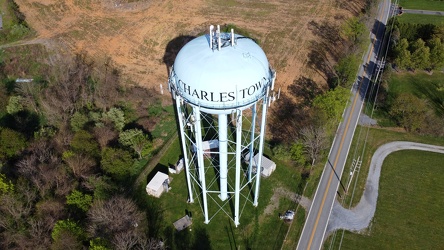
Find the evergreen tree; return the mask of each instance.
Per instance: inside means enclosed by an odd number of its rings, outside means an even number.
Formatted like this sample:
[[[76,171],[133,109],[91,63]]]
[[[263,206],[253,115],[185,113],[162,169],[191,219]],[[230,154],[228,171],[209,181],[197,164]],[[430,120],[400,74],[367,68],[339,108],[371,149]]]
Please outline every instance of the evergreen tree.
[[[444,44],[443,44],[441,39],[437,37],[433,37],[429,42],[430,52],[430,60],[431,68],[434,69],[444,67]]]
[[[419,39],[415,41],[412,45],[412,49],[413,51],[411,55],[412,67],[415,69],[430,69],[431,64],[430,63],[430,48],[426,46],[425,47],[425,43],[420,37]]]
[[[411,54],[409,50],[408,51],[409,44],[407,40],[408,39],[402,38],[395,48],[395,54],[396,58],[395,58],[394,62],[398,68],[405,69],[411,67]]]

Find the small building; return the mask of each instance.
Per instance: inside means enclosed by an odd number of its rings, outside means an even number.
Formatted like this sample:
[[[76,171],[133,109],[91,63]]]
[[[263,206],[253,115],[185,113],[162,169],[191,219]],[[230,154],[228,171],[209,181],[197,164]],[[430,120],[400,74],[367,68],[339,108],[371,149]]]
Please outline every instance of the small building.
[[[219,140],[215,139],[214,140],[202,141],[202,148],[204,152],[204,156],[205,156],[209,157],[211,153],[212,150],[218,151],[217,150],[215,150],[219,148]],[[196,144],[195,146],[193,143],[192,147],[192,151],[195,153],[197,150]]]
[[[185,215],[185,216],[173,223],[173,224],[177,231],[182,231],[184,229],[189,227],[192,223],[192,222],[191,218],[187,215]]]
[[[263,177],[267,177],[269,176],[274,172],[276,168],[276,164],[272,161],[266,157],[262,155],[261,170],[261,174]],[[259,154],[257,154],[253,157],[252,168],[254,173],[256,172],[258,160],[259,160]],[[245,158],[245,161],[248,162],[249,160],[249,154],[247,154]]]
[[[147,184],[146,188],[146,192],[150,195],[159,198],[162,194],[164,191],[168,192],[169,188],[169,179],[168,175],[158,171],[151,181]]]
[[[169,172],[174,174],[178,174],[183,170],[184,164],[184,159],[182,158],[175,164],[177,165],[171,166],[169,168]]]

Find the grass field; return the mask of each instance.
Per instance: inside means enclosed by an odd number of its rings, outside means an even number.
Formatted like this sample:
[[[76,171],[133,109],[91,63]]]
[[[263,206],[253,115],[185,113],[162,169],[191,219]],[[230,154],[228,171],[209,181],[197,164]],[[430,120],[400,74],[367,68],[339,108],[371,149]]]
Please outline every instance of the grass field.
[[[432,75],[419,71],[415,73],[408,72],[400,73],[393,73],[389,81],[389,86],[388,90],[387,103],[374,111],[374,116],[378,121],[378,125],[386,127],[392,127],[396,126],[395,122],[389,117],[387,109],[396,96],[402,93],[410,93],[426,101],[431,108],[433,108],[437,115],[444,116],[444,83],[442,80],[444,77],[444,73],[435,70]],[[371,104],[367,103],[363,110],[367,114],[371,113],[373,108]]]
[[[389,94],[393,96],[400,93],[411,93],[422,99],[426,100],[435,110],[440,116],[444,115],[444,83],[442,79],[444,79],[444,74],[439,72],[435,71],[433,75],[429,75],[425,73],[421,73],[411,74],[413,73],[394,74],[391,78],[389,85]]]
[[[419,14],[415,14],[405,13],[395,18],[401,23],[410,23],[423,24],[427,24],[444,25],[444,16],[431,15]],[[442,2],[442,5],[444,5],[444,2]]]
[[[2,29],[0,29],[0,44],[12,42],[25,38],[25,37],[33,35],[33,32],[29,28],[25,21],[18,18],[17,12],[19,12],[19,8],[15,5],[14,1],[0,0],[0,13],[2,20]]]
[[[405,150],[392,153],[386,158],[382,167],[377,209],[370,228],[365,235],[354,234],[346,231],[340,249],[440,249],[444,244],[444,224],[443,201],[444,187],[440,184],[444,179],[443,165],[444,155],[435,153],[409,150]],[[342,232],[337,234],[333,249],[338,249]],[[331,243],[329,238],[327,244]]]
[[[141,195],[145,197],[145,207],[154,206],[158,209],[147,209],[148,213],[152,211],[161,211],[155,220],[159,222],[158,235],[166,240],[171,249],[187,249],[199,246],[203,249],[250,249],[280,249],[290,225],[278,219],[278,213],[291,209],[295,209],[297,205],[286,195],[276,195],[275,188],[279,187],[294,192],[301,190],[305,182],[301,180],[300,170],[290,165],[278,161],[274,159],[277,164],[276,171],[268,178],[261,180],[260,198],[258,207],[254,207],[251,203],[241,204],[241,211],[240,225],[236,228],[231,220],[223,212],[219,212],[214,218],[210,218],[210,223],[205,226],[200,204],[195,193],[195,202],[191,204],[187,203],[187,189],[184,171],[177,175],[169,175],[173,178],[170,191],[158,199],[147,197],[142,186],[140,187]],[[181,152],[179,144],[177,140],[162,158],[153,171],[147,176],[147,180],[151,179],[157,171],[167,172],[168,166],[176,163]],[[305,211],[300,207],[297,214],[297,220],[293,223],[290,235],[286,241],[286,245],[292,249],[296,247],[299,233],[304,221]],[[172,223],[187,213],[192,213],[193,221],[192,231],[175,232]],[[277,207],[269,213],[264,213],[272,196],[277,198],[273,204]],[[207,240],[199,244],[203,234]],[[211,203],[209,201],[209,210],[215,209],[210,207]],[[265,153],[270,154],[268,148]],[[227,211],[230,213],[229,205]]]
[[[431,10],[444,11],[444,3],[443,1],[435,0],[400,0],[398,5],[408,9],[428,10]]]

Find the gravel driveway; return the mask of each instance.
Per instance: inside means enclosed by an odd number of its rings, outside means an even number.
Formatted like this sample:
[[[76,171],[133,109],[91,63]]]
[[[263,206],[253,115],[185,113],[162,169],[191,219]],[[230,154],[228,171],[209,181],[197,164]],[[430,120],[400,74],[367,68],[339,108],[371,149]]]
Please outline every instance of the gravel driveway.
[[[332,210],[326,233],[328,235],[338,229],[343,229],[358,232],[368,227],[375,213],[378,194],[379,179],[381,170],[381,167],[386,156],[393,152],[403,150],[419,150],[440,153],[444,153],[444,147],[418,143],[402,141],[395,141],[382,145],[377,149],[372,158],[368,176],[363,196],[357,206],[349,210],[342,207],[337,200],[336,200]]]

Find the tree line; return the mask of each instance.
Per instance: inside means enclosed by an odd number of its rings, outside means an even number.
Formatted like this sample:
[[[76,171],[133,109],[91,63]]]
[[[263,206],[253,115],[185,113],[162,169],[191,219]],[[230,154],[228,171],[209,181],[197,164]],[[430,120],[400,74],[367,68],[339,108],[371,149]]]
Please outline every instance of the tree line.
[[[6,67],[11,60],[0,60],[0,213],[0,248],[5,249],[158,249],[163,248],[156,231],[149,230],[152,216],[148,208],[132,195],[130,187],[137,174],[137,167],[140,159],[149,157],[153,147],[150,129],[165,114],[153,90],[123,84],[118,70],[114,68],[111,60],[96,62],[87,57],[86,53],[81,53],[60,63],[31,82],[15,82],[13,67]],[[7,57],[3,51],[0,58]]]
[[[444,68],[444,25],[426,24],[400,23],[395,19],[391,19],[387,27],[394,26],[390,42],[390,48],[389,60],[394,63],[395,68],[405,70],[425,70],[429,71]]]

